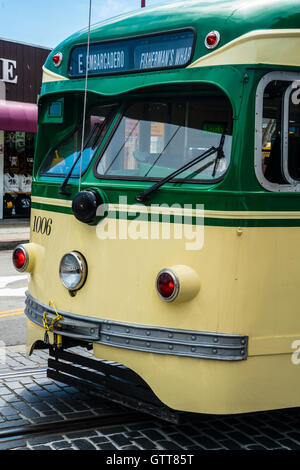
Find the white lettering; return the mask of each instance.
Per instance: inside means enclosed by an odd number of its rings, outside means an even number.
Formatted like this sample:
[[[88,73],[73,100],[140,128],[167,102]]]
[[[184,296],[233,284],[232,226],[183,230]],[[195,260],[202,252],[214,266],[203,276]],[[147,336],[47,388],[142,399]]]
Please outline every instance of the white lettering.
[[[292,344],[292,349],[296,349],[296,351],[292,353],[292,355],[291,360],[294,365],[299,365],[300,363],[300,340],[294,340]]]
[[[104,70],[120,69],[124,68],[125,60],[125,56],[124,51],[115,51],[113,52],[107,52],[89,55],[88,66],[88,70],[91,72],[100,72]],[[79,69],[79,73],[83,73],[82,64],[82,56],[81,53],[78,57]]]
[[[107,457],[106,464],[109,465],[129,465],[134,467],[134,468],[138,467],[141,457],[140,457],[120,456],[115,454],[114,453],[112,457]]]
[[[292,86],[293,90],[295,87],[296,89],[292,94],[291,98],[294,105],[299,105],[300,103],[300,81],[297,81],[293,82]]]
[[[98,216],[103,216],[106,210],[108,216],[99,222],[96,230],[98,238],[102,240],[165,240],[186,240],[185,247],[187,251],[202,250],[204,243],[204,206],[200,204],[196,204],[196,209],[190,204],[181,205],[175,203],[171,206],[164,204],[158,205],[154,204],[148,207],[143,204],[128,206],[126,196],[120,196],[118,207],[114,207],[106,208],[104,205],[97,213]]]
[[[83,62],[82,60],[83,56],[84,55],[80,54],[78,56],[78,71],[79,73],[83,73]]]
[[[9,83],[17,84],[18,77],[15,73],[16,68],[17,64],[15,60],[0,58],[0,61],[2,61],[2,81]]]
[[[147,69],[165,67],[169,67],[175,65],[182,65],[186,64],[189,60],[191,56],[192,48],[188,46],[187,48],[169,49],[162,50],[149,52],[142,52],[140,58],[140,62],[139,69]]]

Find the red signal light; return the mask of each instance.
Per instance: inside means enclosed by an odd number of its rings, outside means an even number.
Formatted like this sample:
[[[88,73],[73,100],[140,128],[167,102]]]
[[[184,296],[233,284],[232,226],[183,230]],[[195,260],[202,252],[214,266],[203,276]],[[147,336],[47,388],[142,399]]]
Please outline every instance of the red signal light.
[[[21,247],[17,247],[13,252],[12,258],[14,266],[18,271],[24,271],[26,268],[28,264],[28,256],[26,250]]]
[[[205,41],[205,46],[209,49],[211,49],[216,48],[220,41],[220,35],[218,31],[212,31],[206,36]]]
[[[58,52],[60,53],[55,54],[52,58],[54,64],[57,68],[62,62],[63,57],[62,53]]]
[[[179,291],[179,282],[177,278],[174,273],[170,270],[164,269],[159,273],[157,277],[156,284],[157,291],[161,299],[167,301],[171,301],[176,298]]]

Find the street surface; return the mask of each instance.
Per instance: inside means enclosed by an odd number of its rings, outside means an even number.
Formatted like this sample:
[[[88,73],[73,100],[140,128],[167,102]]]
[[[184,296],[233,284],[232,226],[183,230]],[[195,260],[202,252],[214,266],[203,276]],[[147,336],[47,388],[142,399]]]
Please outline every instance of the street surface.
[[[12,262],[12,251],[0,251],[0,341],[4,342],[6,346],[18,345],[26,343],[26,320],[23,312],[24,308],[25,294],[28,282],[28,274],[24,273],[18,273],[14,268]]]

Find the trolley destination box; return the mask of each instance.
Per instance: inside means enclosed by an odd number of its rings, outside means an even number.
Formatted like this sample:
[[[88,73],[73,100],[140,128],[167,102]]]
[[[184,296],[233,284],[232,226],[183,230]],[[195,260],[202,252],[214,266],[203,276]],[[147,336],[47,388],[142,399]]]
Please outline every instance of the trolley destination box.
[[[89,75],[98,75],[116,73],[125,73],[161,69],[182,67],[187,65],[190,61],[192,57],[195,35],[193,29],[188,29],[135,38],[90,44],[88,62],[88,71]],[[85,76],[86,70],[87,44],[74,47],[71,52],[68,71],[70,78],[77,78]]]

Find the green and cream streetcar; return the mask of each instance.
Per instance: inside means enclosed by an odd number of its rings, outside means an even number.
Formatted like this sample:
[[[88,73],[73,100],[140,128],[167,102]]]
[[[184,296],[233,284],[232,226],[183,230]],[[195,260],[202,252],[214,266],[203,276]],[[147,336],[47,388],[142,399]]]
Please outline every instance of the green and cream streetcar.
[[[149,8],[118,17],[74,34],[53,50],[45,64],[39,107],[38,133],[34,166],[30,244],[18,246],[12,255],[17,270],[31,273],[25,312],[28,318],[28,355],[38,348],[50,348],[49,376],[65,382],[99,388],[107,396],[133,406],[134,401],[155,412],[164,404],[170,409],[201,413],[228,414],[300,406],[300,323],[299,318],[300,286],[300,6],[297,0],[186,1]],[[93,350],[94,359],[88,359],[84,349]]]

